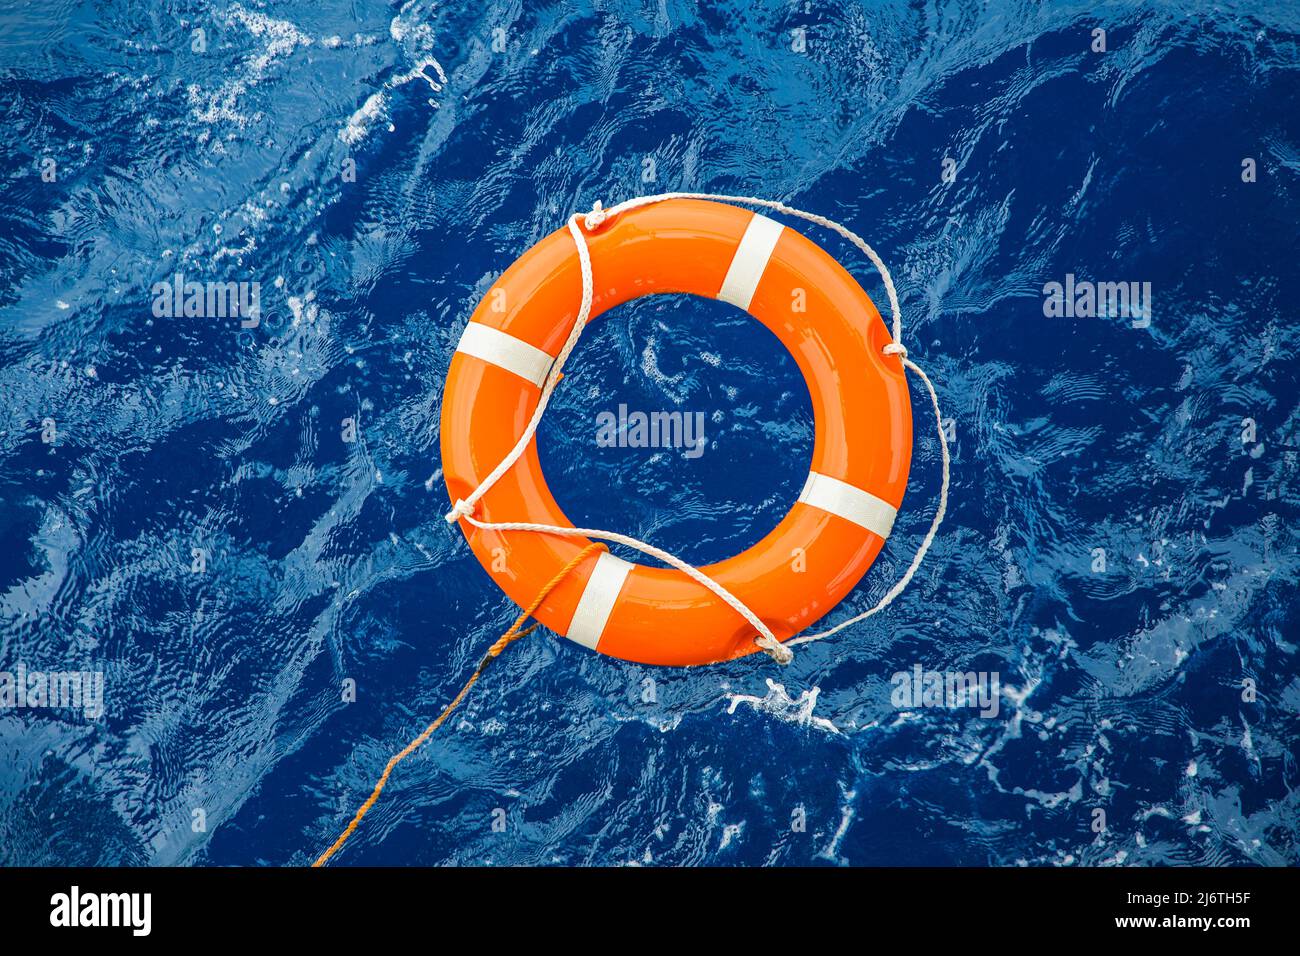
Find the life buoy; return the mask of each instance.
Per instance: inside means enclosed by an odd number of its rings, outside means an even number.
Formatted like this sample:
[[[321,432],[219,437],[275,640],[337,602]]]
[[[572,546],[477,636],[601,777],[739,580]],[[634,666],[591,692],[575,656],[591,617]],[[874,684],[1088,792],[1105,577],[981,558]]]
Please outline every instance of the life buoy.
[[[805,378],[814,410],[815,438],[810,473],[796,502],[775,529],[745,552],[699,570],[734,594],[784,641],[834,609],[866,573],[887,538],[905,491],[911,459],[912,425],[908,387],[900,358],[882,353],[892,338],[866,291],[827,252],[799,233],[752,211],[710,201],[673,199],[613,215],[595,227],[583,225],[594,281],[591,318],[630,299],[654,293],[687,293],[723,300],[749,312],[783,342]],[[576,320],[583,283],[570,232],[561,228],[540,241],[506,270],[477,306],[460,339],[446,379],[441,416],[441,461],[449,497],[454,503],[472,492],[523,436],[550,368]],[[724,661],[755,651],[753,628],[711,591],[678,570],[636,564],[606,552],[590,556],[551,592],[533,615],[547,627],[588,648],[629,661],[678,666]],[[590,541],[584,537],[482,530],[461,519],[460,526],[478,560],[511,599],[523,607]],[[477,503],[483,521],[527,521],[573,528],[547,487],[534,443]]]

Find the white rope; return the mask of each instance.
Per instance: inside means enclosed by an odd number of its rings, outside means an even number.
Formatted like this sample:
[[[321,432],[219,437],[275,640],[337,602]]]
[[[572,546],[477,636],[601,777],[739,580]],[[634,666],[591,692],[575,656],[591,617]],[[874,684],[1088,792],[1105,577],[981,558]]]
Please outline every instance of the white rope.
[[[604,210],[598,201],[582,219],[588,230],[598,228],[609,216],[669,199],[703,199],[755,205],[800,218],[836,232],[863,252],[879,272],[886,290],[892,317],[892,340],[882,352],[899,355],[905,367],[921,378],[929,393],[935,414],[942,455],[943,474],[938,508],[930,528],[906,573],[873,608],[824,632],[801,636],[783,644],[757,615],[727,589],[680,558],[639,539],[611,531],[567,527],[527,522],[486,522],[472,517],[479,499],[520,459],[534,436],[564,367],[589,319],[594,293],[594,282],[586,237],[578,226],[579,213],[571,215],[567,224],[577,249],[582,281],[582,296],[577,318],[545,381],[537,407],[513,449],[466,498],[458,500],[444,518],[451,524],[462,518],[480,530],[530,532],[598,539],[622,544],[656,558],[687,574],[731,607],[759,632],[754,642],[780,664],[789,663],[793,658],[792,646],[824,638],[883,610],[907,587],[934,540],[946,512],[950,470],[950,457],[934,386],[921,368],[907,358],[907,350],[901,343],[902,328],[901,309],[892,277],[880,256],[860,237],[835,221],[767,199],[719,194],[677,192],[634,198]]]
[[[788,663],[792,658],[792,652],[776,638],[768,626],[732,593],[696,568],[672,554],[638,539],[618,533],[597,529],[573,528],[526,522],[482,522],[467,514],[466,520],[479,529],[499,531],[524,531],[594,538],[625,545],[662,561],[683,572],[713,592],[739,614],[759,632],[756,642],[781,663]]]
[[[936,422],[942,457],[942,477],[938,506],[930,527],[906,572],[874,607],[824,631],[800,636],[786,642],[787,647],[821,640],[876,614],[893,602],[908,585],[917,571],[934,540],[945,516],[950,480],[950,457],[936,392],[929,378],[921,368],[907,358],[904,349],[901,353],[903,364],[921,379],[927,388],[936,417]],[[886,352],[892,347],[886,345]]]
[[[579,258],[582,281],[582,296],[578,314],[573,328],[556,358],[544,383],[538,405],[520,438],[510,452],[467,498],[458,501],[445,517],[448,523],[455,523],[459,518],[472,515],[477,502],[522,456],[535,433],[562,371],[563,366],[576,345],[590,315],[594,288],[589,251],[585,238],[577,224],[578,214],[573,214],[568,221],[568,227],[574,238]]]

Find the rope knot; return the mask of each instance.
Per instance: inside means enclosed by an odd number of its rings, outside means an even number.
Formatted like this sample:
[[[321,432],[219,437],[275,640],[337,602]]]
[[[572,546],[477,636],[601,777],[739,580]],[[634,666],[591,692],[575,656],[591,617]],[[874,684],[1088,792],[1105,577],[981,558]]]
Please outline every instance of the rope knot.
[[[600,227],[607,219],[607,212],[602,206],[602,202],[598,200],[594,202],[591,212],[587,213],[584,218],[584,226],[590,231]]]
[[[888,355],[899,355],[901,359],[906,359],[908,355],[906,347],[899,343],[891,342],[882,349],[883,354]]]
[[[781,665],[787,665],[793,661],[793,651],[780,641],[763,635],[755,636],[755,643],[777,663]]]
[[[445,520],[450,524],[454,524],[463,517],[467,517],[473,514],[475,507],[462,499],[458,499],[450,511],[445,514]]]

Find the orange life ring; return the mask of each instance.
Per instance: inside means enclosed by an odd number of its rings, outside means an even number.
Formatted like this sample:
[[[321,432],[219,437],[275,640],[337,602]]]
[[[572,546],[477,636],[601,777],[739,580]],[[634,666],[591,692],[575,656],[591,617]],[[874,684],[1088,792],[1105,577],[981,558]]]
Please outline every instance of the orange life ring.
[[[734,206],[702,200],[674,199],[617,213],[593,228],[581,225],[589,247],[594,281],[592,318],[630,299],[654,293],[686,293],[721,299],[746,310],[773,332],[789,350],[807,382],[814,412],[815,438],[810,475],[795,505],[773,531],[740,555],[699,569],[740,599],[783,641],[800,632],[836,606],[867,572],[888,535],[906,488],[912,448],[911,410],[905,373],[899,357],[881,354],[891,337],[875,306],[853,277],[816,243],[768,218]],[[452,503],[467,497],[514,447],[536,407],[547,374],[576,320],[583,283],[571,233],[563,227],[537,243],[506,270],[471,315],[450,365],[441,408],[441,449],[444,477]],[[591,556],[554,590],[533,615],[548,628],[600,653],[647,664],[696,665],[731,659],[755,651],[754,629],[715,594],[678,570],[634,564],[607,552]],[[462,519],[459,523],[480,563],[512,600],[524,607],[560,569],[591,541],[584,537],[480,530]],[[477,517],[486,522],[524,521],[573,527],[548,489],[534,442],[478,503]]]

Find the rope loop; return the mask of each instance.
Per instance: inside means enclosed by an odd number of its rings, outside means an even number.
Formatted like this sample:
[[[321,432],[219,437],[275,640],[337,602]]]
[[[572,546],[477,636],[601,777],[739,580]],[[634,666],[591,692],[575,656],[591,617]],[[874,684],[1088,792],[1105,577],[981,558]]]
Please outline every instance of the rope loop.
[[[474,512],[474,506],[468,503],[463,499],[458,499],[455,503],[451,510],[443,516],[447,523],[453,524],[462,518],[471,516]]]
[[[754,638],[754,642],[777,663],[781,665],[787,665],[793,661],[793,651],[785,644],[773,638],[760,634]]]
[[[591,211],[584,216],[584,224],[588,231],[599,228],[606,220],[608,215],[607,211],[602,208],[602,204],[600,200],[595,200]]]

